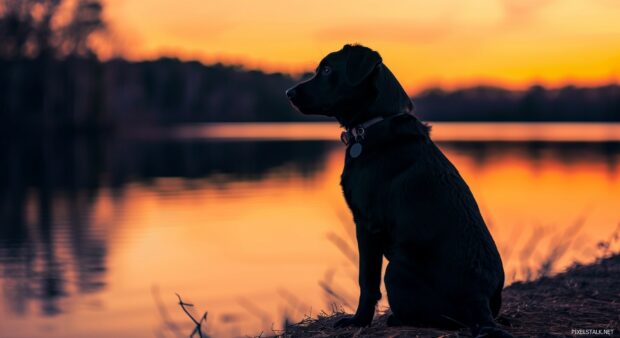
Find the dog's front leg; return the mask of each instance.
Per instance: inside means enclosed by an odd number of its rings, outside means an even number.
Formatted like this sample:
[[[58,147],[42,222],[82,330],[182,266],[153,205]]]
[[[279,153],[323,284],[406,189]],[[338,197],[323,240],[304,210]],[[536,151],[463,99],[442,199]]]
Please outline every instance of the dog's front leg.
[[[359,253],[359,277],[360,295],[358,307],[354,316],[341,319],[335,325],[335,327],[353,326],[357,326],[361,327],[370,325],[374,316],[375,308],[378,301],[381,297],[380,288],[382,262],[383,258],[382,247],[382,242],[379,234],[373,234],[364,226],[358,223],[356,229]]]

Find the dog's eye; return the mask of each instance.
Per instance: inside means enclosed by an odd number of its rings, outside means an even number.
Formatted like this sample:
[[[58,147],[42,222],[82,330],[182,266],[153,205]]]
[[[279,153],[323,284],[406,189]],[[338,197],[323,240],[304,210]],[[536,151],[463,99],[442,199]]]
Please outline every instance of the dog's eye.
[[[323,66],[321,71],[323,75],[328,75],[330,74],[332,70],[331,67],[327,66]]]

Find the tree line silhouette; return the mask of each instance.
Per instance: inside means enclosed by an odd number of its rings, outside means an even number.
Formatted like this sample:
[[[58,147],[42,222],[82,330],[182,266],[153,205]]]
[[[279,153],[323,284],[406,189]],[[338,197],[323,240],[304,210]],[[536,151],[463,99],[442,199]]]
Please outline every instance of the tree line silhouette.
[[[554,121],[620,121],[620,86],[613,84],[605,86],[582,88],[571,85],[556,89],[548,89],[539,85],[535,85],[524,91],[512,91],[500,88],[482,86],[451,91],[444,91],[440,89],[431,89],[423,92],[413,99],[418,108],[418,115],[424,119],[439,121],[518,121],[531,122]]]
[[[300,78],[288,74],[270,73],[223,64],[205,65],[195,61],[185,62],[172,58],[135,62],[118,59],[100,62],[90,47],[93,36],[106,33],[107,26],[102,17],[103,6],[100,0],[76,0],[71,8],[66,0],[0,0],[0,119],[5,130],[13,131],[25,129],[133,129],[144,126],[166,126],[184,123],[203,122],[302,121],[324,120],[323,118],[303,116],[290,107],[283,92]],[[582,88],[571,86],[555,89],[534,86],[522,92],[484,86],[448,91],[436,88],[424,91],[412,97],[418,108],[417,114],[425,120],[450,121],[620,121],[620,86],[616,84],[592,88]],[[65,20],[59,24],[55,20],[63,8]]]

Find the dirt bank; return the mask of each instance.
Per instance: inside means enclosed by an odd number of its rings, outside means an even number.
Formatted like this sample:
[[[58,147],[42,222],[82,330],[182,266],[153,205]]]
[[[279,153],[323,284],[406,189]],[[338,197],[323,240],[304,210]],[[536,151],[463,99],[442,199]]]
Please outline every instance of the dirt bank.
[[[560,274],[530,282],[517,282],[505,288],[503,307],[497,322],[516,337],[549,337],[572,336],[586,337],[599,336],[620,336],[620,255],[615,255],[588,265],[577,265]],[[360,328],[334,329],[333,324],[345,314],[337,313],[329,315],[323,315],[313,319],[309,318],[300,323],[289,326],[282,336],[287,337],[413,337],[417,336],[430,337],[469,337],[469,330],[451,331],[410,327],[390,328],[385,326],[386,314],[377,317],[370,328]]]

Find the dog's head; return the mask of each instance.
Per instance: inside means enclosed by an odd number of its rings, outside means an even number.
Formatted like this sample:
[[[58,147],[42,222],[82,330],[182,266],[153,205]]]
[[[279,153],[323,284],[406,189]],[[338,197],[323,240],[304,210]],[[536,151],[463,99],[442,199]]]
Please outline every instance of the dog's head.
[[[378,116],[388,116],[411,111],[413,104],[407,94],[389,69],[382,63],[382,59],[379,53],[361,45],[346,45],[340,50],[329,54],[319,63],[314,76],[287,90],[286,94],[295,108],[305,114],[317,114],[335,117],[344,127],[350,127]]]

